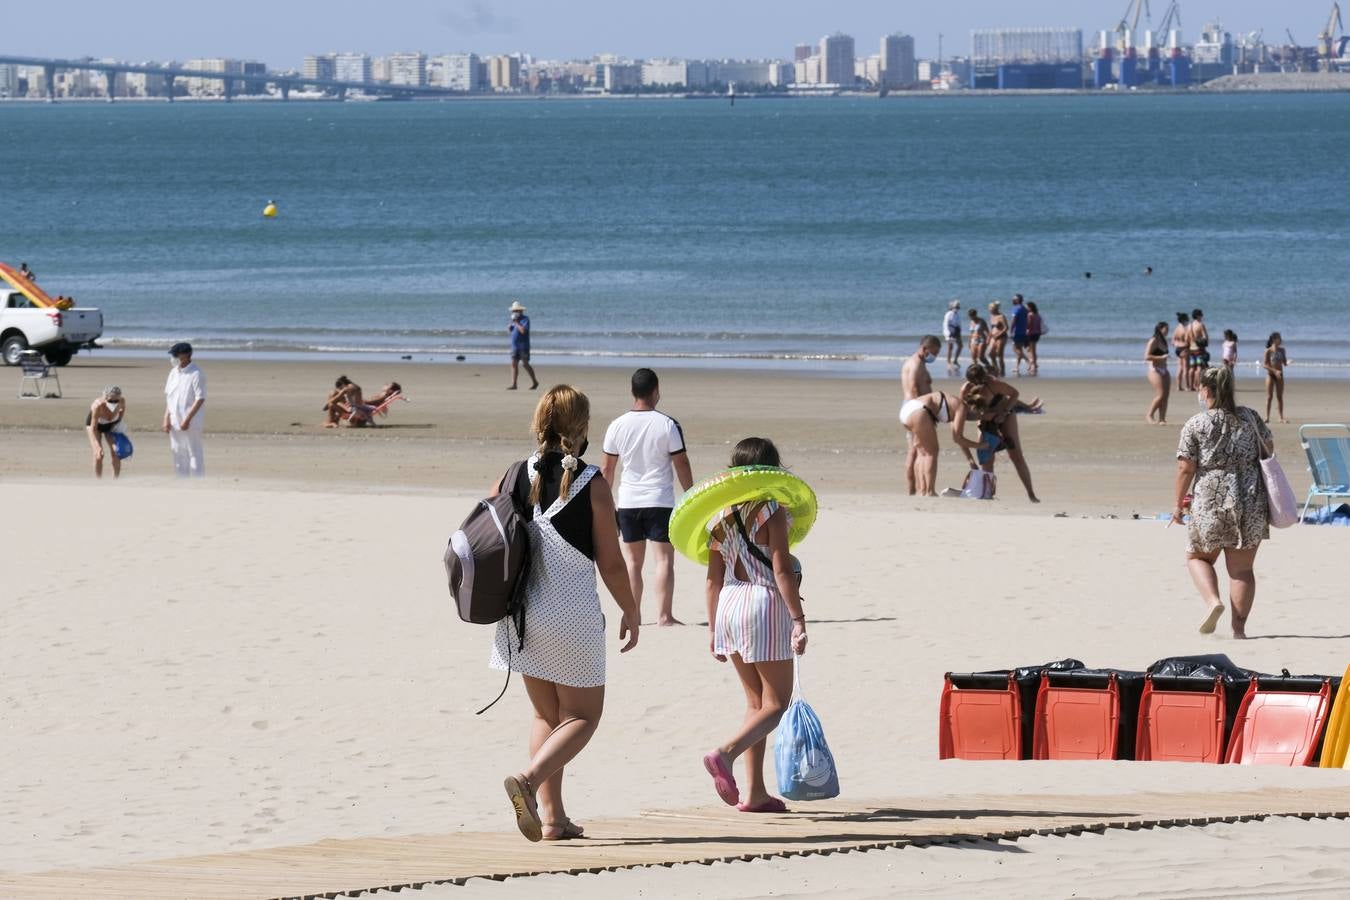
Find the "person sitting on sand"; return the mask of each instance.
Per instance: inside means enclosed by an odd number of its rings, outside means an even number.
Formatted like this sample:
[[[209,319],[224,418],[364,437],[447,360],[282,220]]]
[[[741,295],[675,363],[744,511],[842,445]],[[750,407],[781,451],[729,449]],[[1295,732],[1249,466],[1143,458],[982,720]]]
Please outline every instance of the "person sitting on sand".
[[[979,395],[988,399],[980,417],[981,429],[987,436],[998,435],[997,449],[1006,450],[1032,503],[1040,502],[1034,492],[1031,475],[1022,450],[1016,412],[1037,413],[1043,411],[1039,397],[1027,402],[1020,401],[1020,394],[1013,386],[992,376],[984,366],[972,365],[967,368],[966,379],[959,392],[962,402],[968,404]],[[987,471],[993,471],[993,459],[990,455],[985,466]],[[976,388],[982,389],[979,394],[974,393]]]
[[[374,407],[363,399],[362,389],[343,374],[336,379],[334,389],[329,395],[323,408],[327,415],[324,428],[336,428],[344,417],[352,427],[365,426],[371,422]]]
[[[1146,421],[1160,425],[1166,424],[1166,416],[1170,391],[1170,373],[1168,367],[1169,355],[1167,345],[1168,324],[1163,320],[1156,324],[1153,334],[1146,344],[1144,359],[1147,365],[1147,377],[1154,390],[1154,396],[1146,416]]]
[[[105,456],[104,441],[112,461],[113,477],[120,477],[121,459],[116,453],[114,431],[122,421],[126,410],[126,402],[120,387],[110,384],[104,390],[100,397],[93,402],[86,418],[86,427],[93,453],[93,464],[95,477],[101,478],[103,473],[103,461]]]
[[[960,397],[939,391],[928,393],[906,401],[900,408],[899,416],[901,424],[905,427],[910,445],[915,449],[914,475],[915,479],[915,493],[924,496],[937,496],[936,483],[939,449],[936,426],[950,422],[954,442],[970,457],[970,450],[978,448],[981,443],[964,438],[964,426],[969,413],[967,405]],[[983,411],[982,406],[976,415]]]
[[[787,543],[792,518],[774,499],[751,500],[721,512],[720,519],[709,524],[709,559],[706,584],[711,653],[718,662],[732,661],[748,704],[742,725],[732,739],[703,755],[704,768],[712,775],[717,795],[727,804],[747,813],[774,813],[787,811],[782,799],[769,795],[764,778],[766,739],[779,722],[792,696],[793,656],[804,654],[807,643],[806,621]],[[781,466],[779,452],[767,438],[751,437],[738,442],[731,455],[730,466]],[[743,799],[732,770],[735,759],[745,754],[746,789]]]

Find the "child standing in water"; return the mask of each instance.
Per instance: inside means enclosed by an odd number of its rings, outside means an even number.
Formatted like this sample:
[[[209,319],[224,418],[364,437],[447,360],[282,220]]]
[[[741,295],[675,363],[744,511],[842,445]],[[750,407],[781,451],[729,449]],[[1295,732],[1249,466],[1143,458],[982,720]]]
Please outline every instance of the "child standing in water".
[[[1237,361],[1237,344],[1238,338],[1235,332],[1230,329],[1225,329],[1223,334],[1224,340],[1222,351],[1222,359],[1224,364],[1230,371],[1234,371]]]
[[[793,654],[804,654],[807,641],[806,622],[787,544],[792,518],[774,500],[755,500],[723,510],[709,525],[710,556],[706,584],[711,653],[719,662],[732,661],[744,690],[747,707],[743,725],[733,738],[703,756],[704,766],[712,776],[719,798],[743,812],[786,812],[783,800],[769,795],[763,778],[767,736],[778,724],[790,700],[793,681]],[[741,441],[734,449],[730,463],[733,467],[755,465],[780,467],[779,452],[769,439],[753,437]],[[747,787],[743,800],[731,769],[735,759],[745,754]]]

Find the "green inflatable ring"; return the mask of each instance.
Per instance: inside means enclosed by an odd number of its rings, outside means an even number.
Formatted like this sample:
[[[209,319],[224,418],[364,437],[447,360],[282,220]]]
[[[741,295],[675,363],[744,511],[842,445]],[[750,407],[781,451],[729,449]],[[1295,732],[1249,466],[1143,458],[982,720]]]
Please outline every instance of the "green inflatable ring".
[[[814,524],[817,514],[817,500],[814,491],[804,480],[786,469],[769,466],[746,466],[729,468],[696,484],[683,494],[670,516],[669,533],[671,544],[686,557],[704,566],[709,561],[708,526],[717,514],[732,506],[757,500],[773,499],[788,511],[792,519],[788,545],[793,546],[803,540]]]

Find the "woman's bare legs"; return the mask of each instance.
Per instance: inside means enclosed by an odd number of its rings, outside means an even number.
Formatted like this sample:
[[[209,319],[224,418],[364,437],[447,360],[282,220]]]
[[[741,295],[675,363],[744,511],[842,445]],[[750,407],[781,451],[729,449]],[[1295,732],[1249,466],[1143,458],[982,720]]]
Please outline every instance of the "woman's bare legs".
[[[122,459],[117,455],[115,441],[112,432],[110,432],[102,436],[105,440],[107,445],[107,450],[105,454],[111,461],[114,479],[120,477],[120,472]]]
[[[1040,503],[1039,498],[1035,495],[1032,483],[1032,477],[1024,455],[1016,415],[1009,415],[1002,424],[1002,429],[1005,436],[1010,443],[1007,453],[1027,493],[1029,500],[1034,503]]]
[[[1245,626],[1253,605],[1256,589],[1256,581],[1254,571],[1254,561],[1259,545],[1255,548],[1240,549],[1226,548],[1224,552],[1226,566],[1230,581],[1230,600],[1233,635],[1236,639],[1246,639]]]
[[[1178,357],[1177,370],[1177,378],[1178,392],[1186,392],[1189,376],[1189,363],[1188,354],[1184,353]]]
[[[914,467],[916,493],[922,496],[936,496],[936,479],[939,449],[935,424],[925,409],[911,414],[910,424],[906,425],[911,437],[911,445],[916,448]]]
[[[531,762],[521,774],[535,790],[542,823],[562,823],[568,821],[562,796],[563,767],[579,754],[594,734],[603,711],[604,687],[579,688],[562,685],[528,676],[522,676],[534,711],[530,737]]]
[[[733,740],[717,748],[729,764],[742,754],[746,756],[746,783],[741,802],[748,806],[756,806],[771,799],[764,781],[764,762],[767,736],[777,725],[791,698],[793,671],[793,660],[751,663],[744,662],[739,654],[732,654],[730,658],[741,681],[746,697],[747,707],[742,727]]]
[[[1268,372],[1265,379],[1266,397],[1266,406],[1264,420],[1267,424],[1270,420],[1270,416],[1274,395],[1274,376]]]
[[[1213,626],[1224,607],[1220,596],[1217,575],[1214,564],[1218,558],[1219,550],[1208,554],[1195,552],[1188,554],[1187,567],[1197,590],[1209,609],[1209,614],[1201,628],[1202,633],[1212,632]]]
[[[1038,356],[1037,341],[1031,341],[1028,345],[1029,367],[1028,375],[1033,376],[1038,375]]]
[[[1282,373],[1274,377],[1275,394],[1279,419],[1280,423],[1287,423],[1284,410],[1284,386],[1283,375]],[[1269,417],[1269,412],[1267,412],[1267,420]]]
[[[1147,373],[1148,380],[1154,389],[1154,396],[1145,419],[1152,423],[1157,414],[1156,424],[1165,424],[1167,408],[1170,392],[1168,383],[1171,375],[1164,371],[1159,371],[1156,367],[1150,366]]]

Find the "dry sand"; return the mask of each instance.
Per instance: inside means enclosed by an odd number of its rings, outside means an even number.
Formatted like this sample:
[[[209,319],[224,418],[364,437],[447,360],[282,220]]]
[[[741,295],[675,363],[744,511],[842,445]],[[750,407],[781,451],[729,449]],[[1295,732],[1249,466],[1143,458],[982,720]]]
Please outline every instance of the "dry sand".
[[[502,684],[485,663],[491,630],[458,622],[450,606],[440,559],[448,535],[486,485],[522,452],[533,394],[505,392],[502,367],[223,363],[201,359],[210,379],[206,482],[172,483],[164,436],[154,432],[165,365],[123,360],[63,369],[67,401],[0,400],[4,570],[0,612],[0,696],[7,761],[0,798],[0,871],[35,871],[350,837],[510,827],[498,783],[523,758],[528,708],[519,684],[486,716],[472,715]],[[1182,394],[1169,428],[1144,425],[1145,382],[1031,380],[1051,411],[1021,426],[1043,505],[1027,504],[1009,470],[996,503],[902,497],[893,382],[676,371],[665,373],[665,406],[684,423],[697,474],[720,467],[731,441],[753,431],[777,438],[788,461],[821,492],[821,522],[802,548],[812,643],[803,668],[807,695],[823,718],[849,799],[1025,791],[1103,793],[1342,785],[1350,792],[1347,772],[1169,764],[937,762],[936,713],[942,674],[1076,657],[1092,665],[1140,668],[1165,655],[1222,651],[1252,669],[1338,674],[1350,660],[1341,528],[1280,531],[1258,557],[1259,593],[1247,643],[1195,634],[1201,608],[1181,563],[1182,531],[1128,518],[1168,508],[1177,428],[1195,400]],[[1322,823],[1174,830],[1157,839],[1134,834],[1064,840],[1073,851],[903,851],[719,868],[719,877],[646,870],[594,881],[623,895],[678,892],[722,896],[857,889],[863,894],[1055,896],[1214,896],[1245,869],[1213,879],[1225,848],[1280,873],[1249,896],[1309,896],[1345,875],[1346,826]],[[633,654],[611,656],[606,718],[594,743],[569,769],[569,808],[576,819],[707,804],[713,798],[698,755],[732,730],[741,710],[733,672],[708,658],[703,628],[649,629]],[[109,381],[126,389],[137,452],[120,484],[93,484],[81,422],[88,401]],[[371,389],[391,377],[403,382],[414,402],[396,408],[386,429],[326,431],[318,427],[323,393],[340,369]],[[1290,411],[1297,421],[1350,421],[1350,391],[1329,382],[1291,385]],[[597,431],[626,405],[624,371],[591,368],[544,375],[576,382],[592,395]],[[676,613],[699,622],[701,572],[679,563]],[[1307,484],[1291,425],[1275,431],[1299,496]],[[955,484],[956,455],[946,451],[940,481]]]

